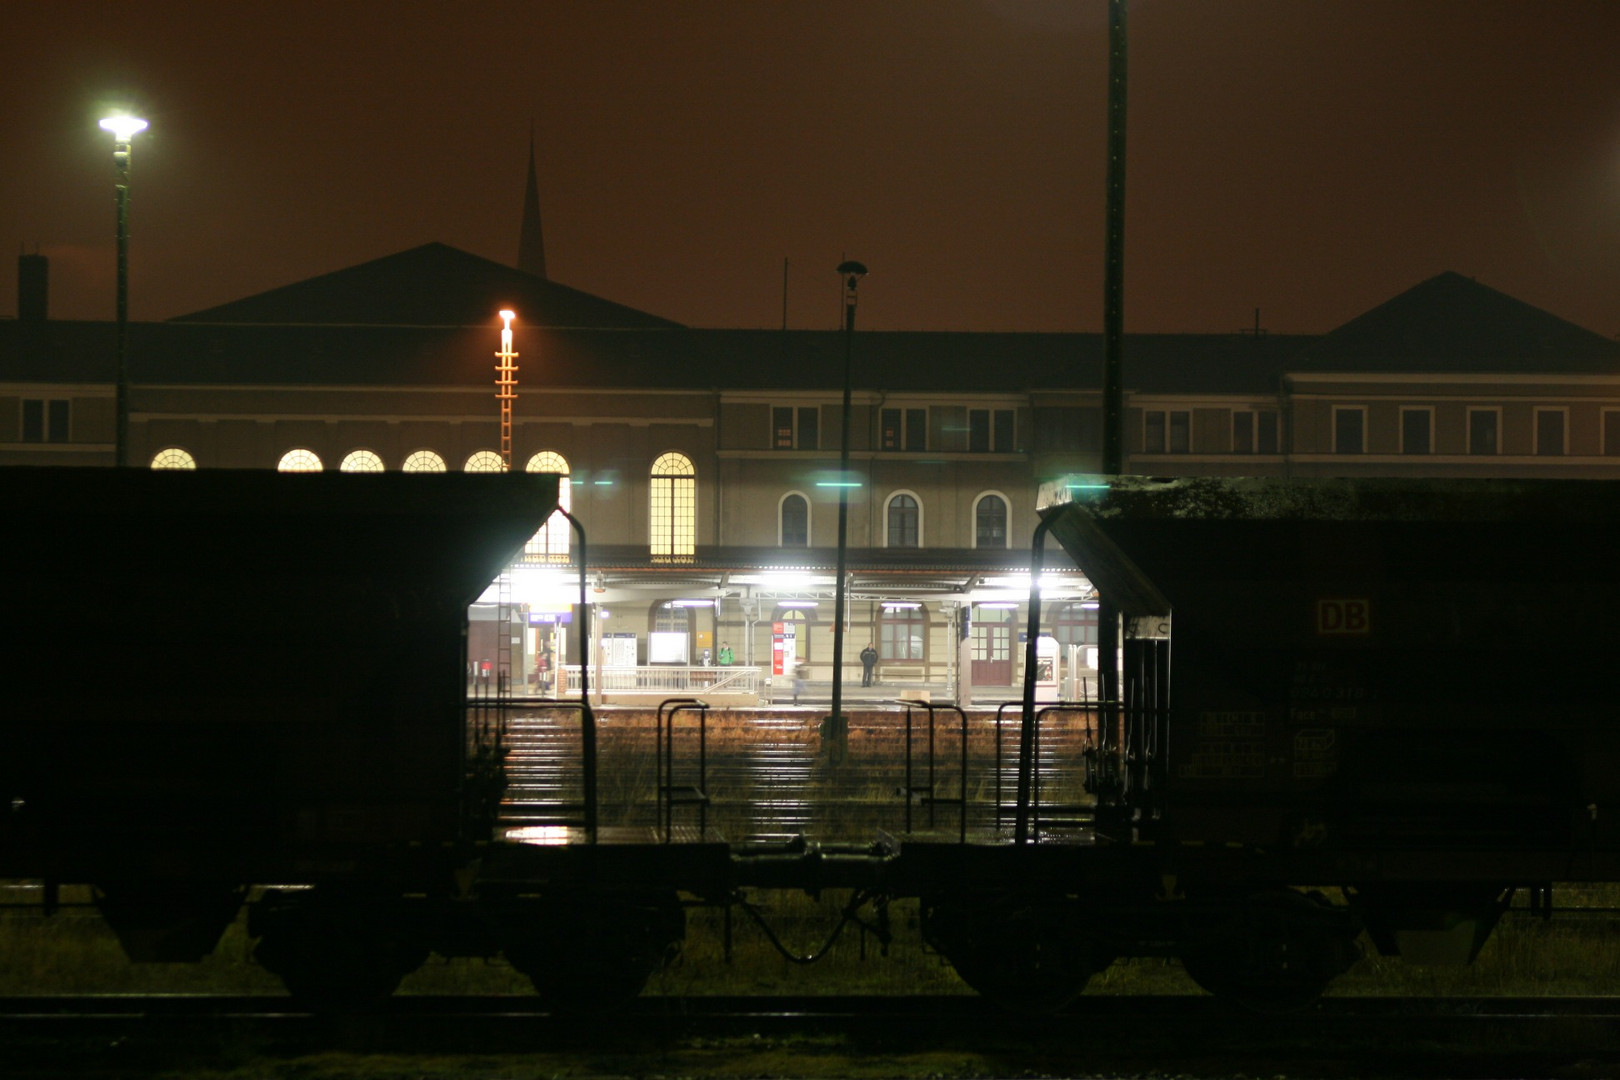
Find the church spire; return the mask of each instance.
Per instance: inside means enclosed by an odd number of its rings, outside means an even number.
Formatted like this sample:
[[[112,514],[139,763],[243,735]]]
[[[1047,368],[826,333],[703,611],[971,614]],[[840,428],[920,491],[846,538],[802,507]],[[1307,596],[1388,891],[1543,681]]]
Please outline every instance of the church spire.
[[[535,146],[533,124],[531,120],[530,152],[517,264],[518,269],[542,278],[547,277],[535,162]]]

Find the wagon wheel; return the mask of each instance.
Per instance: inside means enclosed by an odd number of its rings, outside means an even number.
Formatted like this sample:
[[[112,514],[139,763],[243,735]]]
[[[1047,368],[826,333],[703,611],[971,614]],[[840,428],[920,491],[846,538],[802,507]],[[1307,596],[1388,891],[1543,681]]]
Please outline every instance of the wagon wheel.
[[[997,896],[929,900],[924,903],[925,934],[929,943],[949,960],[960,977],[979,994],[1009,1010],[1047,1012],[1062,1008],[1082,992],[1091,976],[1112,962],[1089,931],[1082,907],[1062,899]]]
[[[513,967],[528,978],[548,1009],[559,1012],[598,1012],[620,1007],[638,995],[650,977],[677,954],[685,931],[685,915],[674,895],[656,900],[635,900],[582,896],[565,902],[553,899],[509,908],[503,920],[503,951]]]
[[[1316,1001],[1335,977],[1344,972],[1360,956],[1349,923],[1319,895],[1279,889],[1236,900],[1227,917],[1195,929],[1179,952],[1185,971],[1201,988],[1252,1012],[1281,1015],[1306,1009]]]

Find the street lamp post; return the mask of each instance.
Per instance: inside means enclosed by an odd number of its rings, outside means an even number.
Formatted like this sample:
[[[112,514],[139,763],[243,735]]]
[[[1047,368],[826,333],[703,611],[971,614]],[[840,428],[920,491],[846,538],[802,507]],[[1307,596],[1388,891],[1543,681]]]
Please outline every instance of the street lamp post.
[[[845,586],[846,573],[850,435],[852,419],[851,387],[853,338],[856,313],[857,289],[860,279],[867,274],[867,269],[861,262],[844,261],[836,269],[843,281],[845,313],[844,327],[845,347],[843,379],[840,466],[838,477],[839,502],[837,567],[836,571],[831,710],[826,727],[832,745],[842,747],[847,725],[842,709],[842,663],[846,605]]]
[[[98,126],[114,135],[114,163],[117,175],[115,188],[116,200],[116,315],[115,464],[120,467],[128,465],[128,387],[127,354],[128,244],[129,180],[131,145],[134,135],[149,127],[146,120],[127,115],[114,115],[101,120]]]

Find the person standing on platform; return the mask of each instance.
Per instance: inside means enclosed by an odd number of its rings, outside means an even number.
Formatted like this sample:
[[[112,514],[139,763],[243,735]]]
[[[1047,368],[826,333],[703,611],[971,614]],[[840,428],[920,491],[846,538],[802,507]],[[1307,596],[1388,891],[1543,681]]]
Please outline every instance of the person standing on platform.
[[[869,642],[858,655],[863,667],[863,688],[872,686],[875,665],[878,659],[878,654],[874,647],[873,643]]]
[[[728,642],[723,641],[718,652],[717,660],[719,666],[731,666],[734,661],[734,656],[733,651]]]

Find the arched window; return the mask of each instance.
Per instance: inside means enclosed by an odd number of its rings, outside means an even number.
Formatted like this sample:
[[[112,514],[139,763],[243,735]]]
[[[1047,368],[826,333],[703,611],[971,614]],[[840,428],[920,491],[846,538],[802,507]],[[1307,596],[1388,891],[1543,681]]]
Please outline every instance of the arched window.
[[[921,660],[925,659],[927,615],[919,602],[894,602],[881,605],[879,654],[882,660]]]
[[[807,499],[800,493],[792,492],[784,495],[779,504],[779,545],[783,547],[809,547],[810,529],[809,506]]]
[[[356,473],[379,473],[384,471],[384,465],[379,455],[372,451],[364,449],[357,449],[345,456],[340,464],[340,471]]]
[[[297,448],[289,451],[282,456],[277,467],[280,472],[317,472],[322,471],[323,467],[321,460],[315,453],[307,449]]]
[[[908,493],[898,493],[890,497],[887,505],[885,519],[885,546],[892,548],[913,548],[921,546],[921,506],[916,497]]]
[[[974,512],[975,530],[974,547],[979,548],[1008,548],[1008,508],[1006,500],[998,494],[988,493],[979,498]]]
[[[441,473],[447,471],[444,459],[436,453],[430,450],[418,450],[407,456],[402,465],[402,471],[408,473]]]
[[[468,458],[464,466],[464,472],[500,472],[505,471],[504,461],[498,452],[485,449],[477,451]]]
[[[569,555],[572,533],[570,524],[561,513],[555,512],[526,545],[525,554],[530,557],[551,560],[566,561]],[[555,473],[562,477],[558,493],[558,504],[561,510],[571,510],[570,464],[560,454],[550,451],[543,451],[531,456],[524,469],[532,473]]]
[[[690,460],[681,454],[671,452],[660,456],[654,463],[650,472],[649,509],[650,553],[654,560],[687,561],[695,555],[695,503],[696,485],[695,470]]]
[[[794,653],[797,661],[807,662],[811,659],[810,632],[812,620],[809,612],[798,608],[778,608],[774,620],[784,624],[784,630],[791,628],[794,641]]]
[[[169,447],[161,450],[152,458],[151,468],[155,470],[166,469],[193,470],[197,468],[195,460],[191,454],[185,450],[177,447]]]

